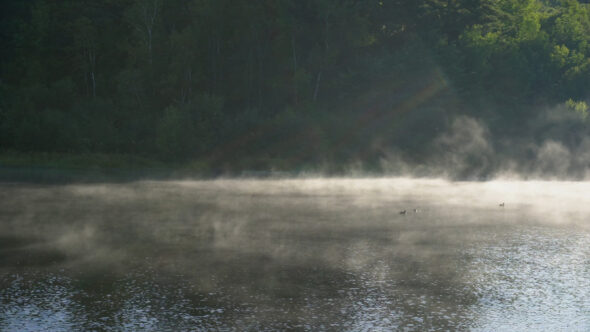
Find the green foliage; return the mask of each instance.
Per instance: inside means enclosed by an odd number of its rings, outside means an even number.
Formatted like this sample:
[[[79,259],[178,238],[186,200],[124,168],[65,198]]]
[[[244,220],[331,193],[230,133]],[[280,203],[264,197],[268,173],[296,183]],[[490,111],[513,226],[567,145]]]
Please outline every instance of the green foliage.
[[[587,100],[590,89],[590,4],[575,0],[412,0],[392,1],[312,0],[124,0],[35,0],[27,1],[5,0],[0,5],[0,148],[27,151],[98,153],[125,153],[156,156],[172,160],[212,158],[227,164],[247,154],[269,160],[291,160],[304,163],[326,159],[377,158],[384,145],[414,149],[432,139],[434,124],[420,120],[420,103],[432,103],[423,107],[453,112],[462,107],[477,116],[501,119],[515,127],[530,117],[531,106],[560,104],[566,99]],[[428,135],[409,132],[400,123],[411,120],[419,126],[428,126]],[[439,106],[436,100],[452,92],[455,101]],[[421,86],[424,73],[434,73],[438,80]],[[567,106],[586,117],[587,111],[573,101]],[[493,112],[480,110],[478,103],[495,107]]]
[[[158,122],[156,132],[156,145],[159,152],[162,156],[171,159],[183,159],[196,156],[204,152],[215,143],[221,134],[223,100],[218,97],[206,94],[197,96],[190,103],[178,106],[170,106],[165,109],[162,116]]]
[[[156,145],[160,154],[167,158],[177,158],[188,155],[192,155],[195,149],[197,133],[190,115],[186,110],[170,106],[165,110],[163,115],[158,124],[156,135]]]
[[[588,116],[588,108],[589,108],[586,102],[584,101],[575,101],[571,98],[566,101],[565,106],[566,104],[567,108],[575,112],[580,115],[580,117],[584,120],[586,120]]]

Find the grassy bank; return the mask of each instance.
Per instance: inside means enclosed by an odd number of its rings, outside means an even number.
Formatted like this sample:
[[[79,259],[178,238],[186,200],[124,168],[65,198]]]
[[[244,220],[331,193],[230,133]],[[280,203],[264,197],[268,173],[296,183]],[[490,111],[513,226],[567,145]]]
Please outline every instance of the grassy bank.
[[[39,182],[43,183],[64,182],[91,182],[114,181],[130,181],[145,178],[167,178],[172,176],[183,168],[182,165],[167,164],[160,161],[143,157],[130,155],[93,153],[84,154],[50,153],[33,152],[28,153],[9,151],[0,152],[0,181],[7,182]]]
[[[120,154],[113,154],[93,153],[79,154],[35,152],[29,153],[10,151],[0,152],[0,166],[5,167],[32,167],[53,168],[74,169],[115,170],[145,168],[161,168],[166,165],[159,161],[147,158],[137,156]]]
[[[154,179],[158,180],[188,178],[213,178],[221,176],[240,177],[289,177],[311,172],[312,168],[317,172],[317,168],[299,165],[288,165],[283,161],[264,158],[254,158],[218,164],[205,160],[193,160],[181,162],[166,161],[140,156],[120,154],[88,153],[83,154],[31,152],[2,151],[0,155],[0,182],[49,183],[94,182],[120,182],[135,181],[145,179]]]

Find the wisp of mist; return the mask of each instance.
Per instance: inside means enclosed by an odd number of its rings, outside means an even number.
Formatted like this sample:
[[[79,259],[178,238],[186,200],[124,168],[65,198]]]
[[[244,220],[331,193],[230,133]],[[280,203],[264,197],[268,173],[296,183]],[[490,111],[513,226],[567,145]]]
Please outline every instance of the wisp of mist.
[[[0,204],[2,227],[0,234],[0,328],[4,330],[111,330],[130,329],[153,330],[191,329],[204,330],[482,330],[587,330],[590,326],[590,223],[590,184],[585,182],[500,180],[477,182],[406,178],[304,178],[296,179],[234,179],[133,182],[122,184],[2,185]]]

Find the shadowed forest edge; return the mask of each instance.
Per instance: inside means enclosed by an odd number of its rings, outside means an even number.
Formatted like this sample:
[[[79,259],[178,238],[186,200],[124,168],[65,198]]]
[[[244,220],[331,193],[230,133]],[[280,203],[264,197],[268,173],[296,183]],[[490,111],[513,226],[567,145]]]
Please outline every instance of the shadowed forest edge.
[[[319,171],[329,175],[359,170],[377,173],[445,174],[460,178],[484,178],[505,172],[585,178],[590,163],[587,114],[590,82],[590,4],[573,0],[413,0],[391,1],[317,0],[244,1],[208,0],[66,0],[5,0],[0,6],[0,165],[5,168],[37,166],[63,168],[149,169],[172,168],[203,174],[239,174],[244,171]]]

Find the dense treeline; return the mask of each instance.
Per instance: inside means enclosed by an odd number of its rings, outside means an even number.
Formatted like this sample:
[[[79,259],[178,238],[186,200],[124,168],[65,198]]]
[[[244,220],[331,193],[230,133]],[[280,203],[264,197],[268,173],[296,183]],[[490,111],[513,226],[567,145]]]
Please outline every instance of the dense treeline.
[[[574,0],[129,0],[3,0],[0,6],[0,149],[15,151],[134,153],[169,160],[206,159],[210,164],[257,168],[271,167],[286,168],[333,162],[375,161],[388,151],[398,151],[419,160],[426,144],[443,131],[450,114],[463,113],[482,118],[506,134],[522,132],[522,123],[540,108],[566,103],[585,119],[590,80],[590,4]]]

